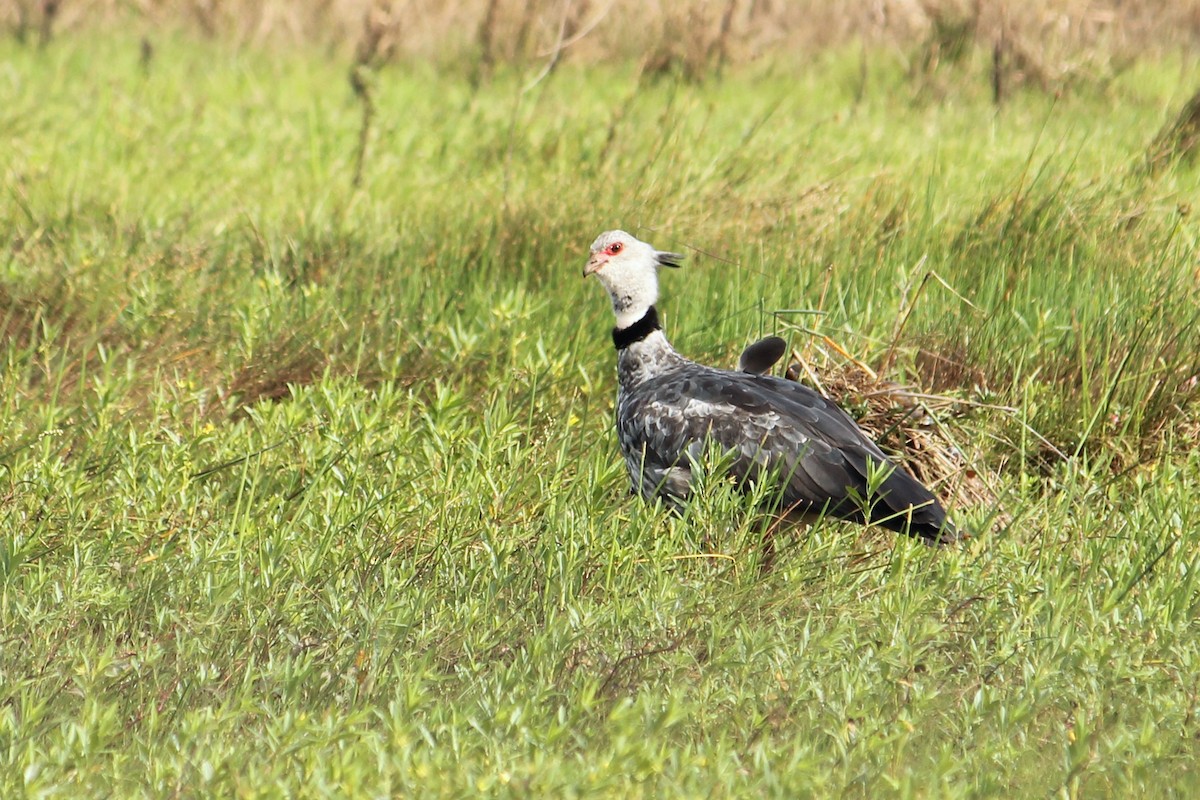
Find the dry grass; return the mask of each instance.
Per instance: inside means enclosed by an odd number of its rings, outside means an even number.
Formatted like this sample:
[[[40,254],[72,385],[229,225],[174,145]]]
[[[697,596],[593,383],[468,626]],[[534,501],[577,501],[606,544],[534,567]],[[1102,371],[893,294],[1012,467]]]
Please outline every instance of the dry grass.
[[[790,53],[800,58],[854,40],[894,47],[916,72],[931,73],[962,58],[973,44],[993,55],[999,93],[1026,81],[1046,87],[1118,68],[1135,54],[1194,44],[1200,40],[1200,0],[1101,2],[1078,0],[1004,3],[981,0],[856,0],[840,3],[823,0],[697,0],[649,5],[631,0],[467,0],[453,5],[425,0],[316,0],[306,3],[283,0],[82,0],[64,4],[50,0],[12,0],[0,7],[0,23],[24,38],[49,38],[52,33],[133,20],[146,28],[186,28],[247,43],[270,41],[297,43],[330,42],[352,48],[361,40],[364,17],[385,16],[402,31],[395,43],[396,57],[479,63],[484,74],[498,64],[575,58],[590,61],[624,58],[641,59],[649,70],[677,68],[690,75],[771,54]]]
[[[1147,166],[1153,172],[1158,172],[1176,161],[1193,162],[1200,148],[1200,90],[1197,90],[1185,104],[1176,117],[1165,125],[1152,144],[1147,155]]]
[[[817,337],[806,349],[794,349],[785,373],[788,378],[805,383],[848,410],[870,437],[900,460],[908,471],[931,488],[951,507],[966,508],[994,507],[998,498],[996,487],[1001,483],[998,473],[987,464],[985,457],[967,444],[974,437],[963,424],[972,410],[984,406],[960,396],[939,394],[906,385],[856,359],[830,337]]]

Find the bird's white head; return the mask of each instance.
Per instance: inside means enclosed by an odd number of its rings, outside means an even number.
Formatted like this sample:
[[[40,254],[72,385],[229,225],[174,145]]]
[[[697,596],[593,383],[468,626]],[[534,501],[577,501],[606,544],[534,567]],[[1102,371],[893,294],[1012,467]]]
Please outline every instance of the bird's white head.
[[[657,300],[658,294],[657,269],[662,266],[679,267],[684,255],[661,251],[621,230],[613,230],[601,234],[592,244],[588,262],[583,271],[584,277],[595,274],[610,295],[618,329],[627,328],[640,320]]]

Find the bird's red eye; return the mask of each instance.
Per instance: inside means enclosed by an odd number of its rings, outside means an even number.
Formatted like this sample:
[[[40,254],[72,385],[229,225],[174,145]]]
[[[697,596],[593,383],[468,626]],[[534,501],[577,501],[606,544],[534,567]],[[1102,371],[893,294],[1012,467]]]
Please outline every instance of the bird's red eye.
[[[620,242],[613,242],[607,249],[607,251],[610,255],[614,255],[618,253],[622,250],[623,244]]]

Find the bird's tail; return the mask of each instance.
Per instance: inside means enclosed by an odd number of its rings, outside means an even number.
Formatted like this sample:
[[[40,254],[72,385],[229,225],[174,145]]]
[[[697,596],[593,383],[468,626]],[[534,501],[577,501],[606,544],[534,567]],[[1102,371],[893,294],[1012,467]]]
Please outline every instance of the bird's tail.
[[[945,510],[935,496],[923,485],[899,467],[895,467],[883,482],[878,491],[878,501],[871,506],[871,523],[880,525],[896,532],[912,536],[932,546],[946,546],[959,541],[961,537],[960,531],[947,517]]]
[[[943,546],[955,543],[962,537],[957,528],[947,517],[945,510],[935,496],[924,485],[898,466],[869,453],[856,453],[848,459],[865,481],[860,490],[868,497],[868,502],[855,508],[850,515],[844,513],[850,509],[836,509],[834,513],[917,538],[931,546]],[[865,504],[867,513],[862,513]]]

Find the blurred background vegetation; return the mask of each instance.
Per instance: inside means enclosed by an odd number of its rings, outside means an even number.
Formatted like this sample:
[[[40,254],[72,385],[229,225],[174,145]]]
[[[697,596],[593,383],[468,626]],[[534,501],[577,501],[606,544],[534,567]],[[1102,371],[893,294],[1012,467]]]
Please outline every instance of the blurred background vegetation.
[[[1200,40],[1200,3],[1195,0],[1064,0],[1004,2],[977,0],[685,0],[678,2],[643,2],[631,0],[471,0],[449,3],[430,0],[8,0],[0,6],[0,22],[19,38],[47,40],[57,33],[99,27],[188,30],[241,43],[322,44],[344,49],[356,48],[372,36],[384,39],[375,49],[386,59],[432,61],[449,66],[468,64],[486,70],[498,64],[527,64],[550,58],[588,62],[635,59],[650,71],[678,69],[695,78],[723,65],[785,54],[801,61],[820,51],[854,42],[893,49],[918,73],[960,60],[973,47],[994,55],[1006,80],[1055,89],[1079,80],[1112,77],[1140,55],[1184,48],[1194,51]]]

